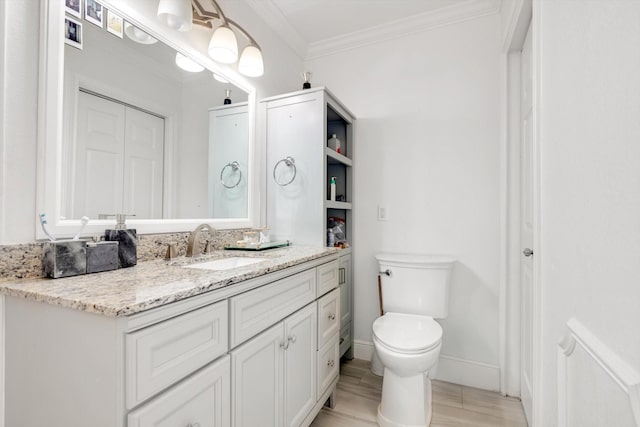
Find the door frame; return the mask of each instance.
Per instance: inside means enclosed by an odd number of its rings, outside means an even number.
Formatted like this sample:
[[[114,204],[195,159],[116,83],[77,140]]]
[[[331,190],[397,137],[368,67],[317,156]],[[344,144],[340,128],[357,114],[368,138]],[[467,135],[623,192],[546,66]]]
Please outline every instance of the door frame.
[[[521,358],[520,339],[521,314],[520,309],[520,260],[522,248],[520,242],[520,96],[520,55],[529,25],[531,25],[532,46],[533,154],[533,189],[534,251],[541,247],[540,227],[542,220],[540,189],[540,159],[539,114],[537,110],[539,103],[539,28],[533,4],[535,0],[516,0],[505,24],[500,58],[501,80],[501,115],[502,121],[500,159],[500,199],[501,221],[500,250],[500,390],[503,395],[520,396],[520,362]],[[536,252],[533,261],[533,298],[532,315],[533,341],[532,368],[533,374],[531,427],[536,426],[540,419],[541,388],[540,365],[542,358],[541,276],[542,254]]]

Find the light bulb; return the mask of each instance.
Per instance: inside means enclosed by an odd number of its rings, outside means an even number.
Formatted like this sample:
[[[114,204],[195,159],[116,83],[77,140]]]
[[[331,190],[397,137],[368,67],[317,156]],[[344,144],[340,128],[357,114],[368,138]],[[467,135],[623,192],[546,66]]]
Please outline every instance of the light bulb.
[[[263,58],[260,49],[254,45],[248,45],[243,51],[238,64],[238,71],[242,74],[251,77],[258,77],[264,75],[264,69]]]
[[[182,31],[189,31],[192,29],[193,13],[191,2],[190,0],[160,0],[159,2],[157,14],[158,19],[165,25],[175,30]]]
[[[147,44],[147,45],[156,43],[157,39],[154,38],[138,28],[131,24],[125,21],[124,31],[127,36],[132,40],[138,43],[143,44]]]
[[[177,66],[186,71],[193,72],[200,72],[204,70],[204,67],[179,52],[176,52],[175,61]]]
[[[233,31],[227,26],[221,26],[215,30],[209,43],[208,52],[211,57],[218,62],[225,63],[233,63],[237,61],[238,57],[237,39]]]

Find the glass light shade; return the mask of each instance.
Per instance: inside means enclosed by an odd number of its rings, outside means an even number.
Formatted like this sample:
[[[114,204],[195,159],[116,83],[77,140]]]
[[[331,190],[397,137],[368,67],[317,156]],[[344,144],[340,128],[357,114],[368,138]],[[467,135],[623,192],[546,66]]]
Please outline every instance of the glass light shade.
[[[254,77],[258,77],[264,75],[264,69],[263,58],[260,49],[254,45],[248,45],[242,52],[238,65],[238,71],[245,76]]]
[[[132,40],[138,43],[148,45],[153,44],[157,42],[157,40],[143,31],[131,24],[125,21],[124,30],[125,34]]]
[[[165,25],[175,30],[182,31],[190,31],[192,28],[193,12],[191,2],[190,0],[160,0],[159,2],[157,14],[158,19]]]
[[[178,52],[177,51],[175,61],[177,66],[186,71],[193,72],[200,72],[204,70],[204,67],[197,63],[191,59]]]
[[[208,53],[215,61],[228,64],[236,62],[238,58],[238,50],[236,37],[233,31],[227,26],[221,26],[215,30],[210,41],[208,49]]]

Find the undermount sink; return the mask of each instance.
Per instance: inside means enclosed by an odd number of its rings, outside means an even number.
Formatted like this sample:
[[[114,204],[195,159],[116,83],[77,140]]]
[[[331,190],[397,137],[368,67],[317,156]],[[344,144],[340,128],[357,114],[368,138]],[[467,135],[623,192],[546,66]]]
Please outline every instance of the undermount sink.
[[[266,261],[269,259],[262,258],[240,257],[229,257],[195,264],[186,265],[185,268],[191,268],[215,271],[229,270],[232,269],[246,266]]]

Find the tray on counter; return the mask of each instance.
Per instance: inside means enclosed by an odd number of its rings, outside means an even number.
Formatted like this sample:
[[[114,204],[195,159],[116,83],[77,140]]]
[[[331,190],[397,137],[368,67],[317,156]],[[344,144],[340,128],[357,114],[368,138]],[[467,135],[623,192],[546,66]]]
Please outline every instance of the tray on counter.
[[[289,246],[293,243],[287,240],[285,241],[278,241],[266,243],[248,244],[250,243],[242,244],[228,245],[223,247],[226,250],[237,250],[260,251],[270,249],[279,248]]]

